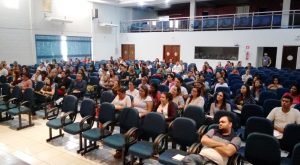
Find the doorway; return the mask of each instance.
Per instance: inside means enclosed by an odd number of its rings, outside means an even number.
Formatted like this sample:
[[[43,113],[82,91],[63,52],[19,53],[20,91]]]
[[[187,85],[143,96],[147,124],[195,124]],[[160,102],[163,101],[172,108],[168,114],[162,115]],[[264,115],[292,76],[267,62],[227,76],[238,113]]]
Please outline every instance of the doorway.
[[[262,66],[262,58],[265,53],[269,54],[268,55],[271,59],[271,63],[270,67],[275,67],[276,65],[277,48],[278,47],[258,47],[257,56],[258,56],[257,59],[257,63],[258,65],[256,66]]]
[[[121,45],[121,49],[122,53],[121,56],[123,60],[135,60],[135,45],[133,44],[123,44]]]
[[[180,61],[180,45],[164,45],[163,48],[163,58],[167,64],[168,63],[169,63],[171,60],[173,64],[177,62],[178,61]]]
[[[297,69],[296,68],[297,58],[298,50],[299,46],[284,46],[283,48],[282,63],[281,68]]]

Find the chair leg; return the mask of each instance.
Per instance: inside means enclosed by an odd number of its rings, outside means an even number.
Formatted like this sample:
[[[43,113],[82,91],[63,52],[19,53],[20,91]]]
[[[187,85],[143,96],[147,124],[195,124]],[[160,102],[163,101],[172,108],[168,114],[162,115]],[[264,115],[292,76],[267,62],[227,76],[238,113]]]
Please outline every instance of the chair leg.
[[[62,133],[62,129],[60,127],[59,130],[59,135],[52,137],[52,128],[49,127],[49,138],[45,140],[48,142],[51,140],[52,140],[59,137],[63,137],[65,135]]]
[[[89,146],[87,146],[87,139],[84,138],[84,151],[81,152],[81,155],[85,155],[86,153],[91,151],[95,149],[98,149],[100,147],[97,145],[97,141],[93,141],[89,140]]]
[[[79,150],[77,150],[77,153],[79,153],[83,150],[82,143],[82,133],[80,131],[79,136]]]
[[[21,113],[18,114],[19,122],[19,127],[16,129],[18,130],[22,129],[22,122]]]
[[[131,157],[130,164],[131,165],[135,164],[134,163],[134,155],[129,156]]]

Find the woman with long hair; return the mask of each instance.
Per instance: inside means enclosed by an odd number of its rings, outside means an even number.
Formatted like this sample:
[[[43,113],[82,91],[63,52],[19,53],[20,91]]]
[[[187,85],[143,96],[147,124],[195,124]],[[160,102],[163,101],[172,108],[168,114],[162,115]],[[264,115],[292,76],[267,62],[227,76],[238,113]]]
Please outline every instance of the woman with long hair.
[[[176,84],[175,77],[174,73],[171,73],[167,75],[167,79],[163,84],[169,87],[170,90],[173,86],[177,85]]]
[[[184,108],[185,104],[184,99],[181,94],[181,88],[174,86],[171,90],[170,94],[171,93],[173,97],[173,100],[172,101],[177,105],[179,110],[182,110]]]
[[[189,105],[193,105],[198,106],[202,108],[204,107],[204,103],[205,103],[204,99],[201,95],[201,89],[197,87],[193,87],[191,92],[191,96],[187,99],[185,106],[185,108]]]
[[[149,91],[149,95],[152,99],[153,103],[153,108],[155,111],[158,107],[160,103],[161,94],[159,90],[158,92],[158,84],[155,83],[151,83],[150,86]]]
[[[251,90],[251,94],[254,98],[257,102],[259,99],[260,94],[264,91],[265,91],[265,89],[261,80],[260,79],[256,79],[254,82],[254,84]]]
[[[231,111],[230,103],[229,105],[226,101],[226,98],[224,92],[220,91],[217,94],[215,101],[215,102],[212,103],[210,107],[210,115],[213,116],[214,116],[217,111],[223,110],[227,111]]]
[[[255,104],[256,102],[252,95],[250,93],[250,87],[247,85],[243,85],[240,90],[240,94],[235,98],[235,107],[237,110],[241,110],[243,106],[243,105],[250,104]]]
[[[148,87],[144,86],[140,86],[142,87],[139,90],[139,94],[138,96],[134,98],[133,103],[133,107],[137,109],[140,117],[143,117],[148,113],[152,111],[153,103],[151,98],[148,94]]]
[[[172,98],[172,94],[164,92],[163,94],[162,92],[160,99],[160,103],[157,109],[158,114],[159,113],[161,113],[165,116],[165,120],[168,122],[170,122],[175,119],[176,115],[176,111],[174,105],[173,101],[172,103],[173,96]]]

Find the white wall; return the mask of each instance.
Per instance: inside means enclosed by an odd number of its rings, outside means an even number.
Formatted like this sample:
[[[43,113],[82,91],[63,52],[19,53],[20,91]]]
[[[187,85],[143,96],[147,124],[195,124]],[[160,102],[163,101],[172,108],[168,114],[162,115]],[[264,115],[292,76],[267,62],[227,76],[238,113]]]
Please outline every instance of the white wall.
[[[217,64],[218,60],[206,60],[194,59],[194,46],[231,46],[239,45],[239,61],[242,61],[243,65],[250,62],[256,67],[257,59],[257,47],[277,47],[277,58],[276,67],[281,68],[282,48],[283,45],[299,45],[300,42],[296,40],[296,36],[300,33],[300,29],[277,29],[275,30],[249,30],[227,31],[215,31],[193,32],[170,32],[160,33],[162,32],[154,33],[124,33],[120,35],[120,40],[121,44],[135,44],[135,48],[136,58],[139,59],[152,60],[156,58],[162,59],[163,55],[163,45],[181,45],[181,59],[189,63],[197,63],[198,66],[203,66],[204,61],[208,61],[213,67]],[[250,54],[250,59],[246,61],[245,53],[246,55],[246,46],[250,46],[249,50]],[[227,62],[225,61],[221,61],[223,65]],[[300,62],[296,65],[299,66]]]
[[[33,54],[32,50],[31,29],[30,14],[30,10],[31,0],[21,0],[17,1],[18,3],[12,6],[13,8],[8,7],[5,2],[9,2],[9,0],[2,0],[0,3],[0,59],[5,60],[9,63],[16,61],[20,61],[20,63],[22,59],[22,64],[31,64],[34,59],[32,55]]]

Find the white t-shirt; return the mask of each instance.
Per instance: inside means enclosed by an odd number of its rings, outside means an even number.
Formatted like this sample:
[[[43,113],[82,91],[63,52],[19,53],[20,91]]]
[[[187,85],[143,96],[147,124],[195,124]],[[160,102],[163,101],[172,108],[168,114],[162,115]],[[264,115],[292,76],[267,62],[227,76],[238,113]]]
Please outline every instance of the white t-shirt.
[[[139,112],[140,113],[147,112],[147,102],[152,102],[152,100],[150,96],[148,96],[144,99],[141,98],[139,94],[138,96],[134,97],[134,102],[133,100],[134,108],[136,108]]]
[[[174,72],[178,74],[182,72],[183,70],[182,66],[180,65],[175,65],[174,67],[173,65],[172,72]]]
[[[178,106],[180,106],[184,107],[184,103],[185,105],[184,100],[182,96],[177,96],[175,97],[174,97],[172,101]]]
[[[198,106],[202,108],[204,107],[204,102],[205,104],[204,98],[201,96],[200,96],[195,99],[193,99],[189,104],[190,96],[187,100],[186,103],[185,108],[189,105],[193,105]]]
[[[292,124],[297,123],[295,124],[300,124],[300,113],[297,109],[291,108],[289,112],[285,113],[282,111],[282,107],[276,107],[271,111],[267,117],[267,119],[272,120],[270,121],[274,122],[274,126],[276,126],[280,128],[286,128],[284,127],[288,124]]]
[[[226,83],[222,83],[224,84],[217,83],[215,86],[215,90],[214,90],[215,92],[217,88],[220,87],[228,87],[228,84]]]
[[[167,104],[163,106],[161,103],[157,109],[157,112],[160,113],[162,113],[167,120],[168,116],[168,109],[169,103],[167,103]]]
[[[8,74],[8,73],[7,69],[3,68],[0,70],[0,76],[7,76]]]
[[[113,101],[112,104],[116,106],[129,107],[133,106],[131,105],[131,101],[130,97],[126,95],[123,100],[120,100],[119,96],[117,95]]]
[[[136,89],[135,89],[132,91],[129,90],[129,88],[126,92],[127,95],[130,95],[135,98],[136,97],[139,95],[139,91]]]
[[[185,87],[181,86],[180,89],[181,87],[181,92],[182,96],[188,95],[187,89]],[[169,92],[171,92],[171,91],[174,86],[172,86],[170,90],[169,88]]]

